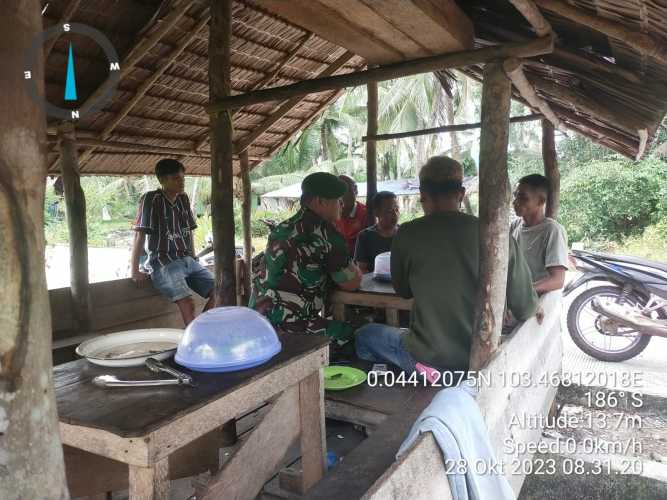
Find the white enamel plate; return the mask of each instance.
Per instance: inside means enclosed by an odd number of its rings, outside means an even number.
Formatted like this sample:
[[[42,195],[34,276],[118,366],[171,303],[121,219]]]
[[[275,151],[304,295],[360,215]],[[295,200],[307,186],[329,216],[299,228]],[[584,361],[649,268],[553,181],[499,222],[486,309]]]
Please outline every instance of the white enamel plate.
[[[76,352],[79,356],[84,357],[92,363],[103,366],[117,367],[142,366],[149,356],[161,360],[167,359],[175,353],[184,331],[180,329],[156,328],[154,329],[138,329],[104,335],[85,341],[77,347]]]

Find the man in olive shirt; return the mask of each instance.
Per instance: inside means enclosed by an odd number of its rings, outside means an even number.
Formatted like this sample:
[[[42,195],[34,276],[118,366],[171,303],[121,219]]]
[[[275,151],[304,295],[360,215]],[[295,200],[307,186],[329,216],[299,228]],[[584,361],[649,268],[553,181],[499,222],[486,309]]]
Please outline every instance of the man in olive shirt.
[[[462,185],[463,175],[461,164],[447,157],[440,156],[429,159],[420,172],[420,195],[425,215],[401,226],[392,244],[391,271],[394,288],[401,297],[414,299],[409,331],[404,335],[401,329],[385,325],[369,324],[359,329],[356,335],[356,352],[360,358],[376,362],[389,362],[408,372],[414,371],[417,362],[442,371],[468,371],[479,271],[479,223],[477,218],[459,211],[465,191]],[[530,271],[513,238],[510,238],[507,295],[508,307],[517,319],[526,320],[536,312],[537,297],[532,286]]]
[[[510,233],[516,241],[530,268],[535,289],[539,295],[553,290],[563,289],[566,273],[568,266],[568,252],[567,235],[564,228],[555,220],[545,215],[547,201],[550,188],[550,181],[541,174],[530,174],[520,179],[513,194],[513,204],[516,215],[520,217],[511,223]]]

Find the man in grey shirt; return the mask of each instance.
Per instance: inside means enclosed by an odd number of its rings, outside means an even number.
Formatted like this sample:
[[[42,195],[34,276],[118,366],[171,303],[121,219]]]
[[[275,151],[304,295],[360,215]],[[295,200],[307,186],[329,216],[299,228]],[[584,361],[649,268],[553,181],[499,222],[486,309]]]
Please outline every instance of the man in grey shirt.
[[[512,235],[521,249],[531,271],[535,291],[539,294],[563,288],[568,264],[568,251],[567,236],[563,227],[553,219],[545,217],[545,209],[550,186],[548,179],[540,174],[531,174],[520,179],[514,192],[513,206],[516,214],[519,218],[512,222],[510,229]]]

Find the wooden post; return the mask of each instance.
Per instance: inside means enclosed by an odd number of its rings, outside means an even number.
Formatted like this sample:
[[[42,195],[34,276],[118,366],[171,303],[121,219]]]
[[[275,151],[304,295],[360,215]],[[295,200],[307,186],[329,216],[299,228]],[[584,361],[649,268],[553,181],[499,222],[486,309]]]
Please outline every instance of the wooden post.
[[[559,210],[560,194],[560,174],[557,161],[557,157],[555,145],[555,132],[553,124],[547,120],[542,120],[542,153],[545,175],[550,182],[550,191],[548,197],[546,211],[546,217],[557,218]]]
[[[232,162],[233,136],[232,116],[228,111],[222,111],[211,115],[210,123],[211,143],[211,192],[213,243],[215,259],[216,305],[236,305],[235,251],[235,235],[233,205],[233,166]],[[209,40],[209,92],[210,102],[227,97],[231,92],[231,64],[230,55],[232,30],[231,13],[231,0],[211,1],[211,18]]]
[[[3,13],[0,17],[0,57],[3,67],[0,77],[0,162],[0,286],[3,303],[0,307],[0,442],[0,498],[68,498],[52,377],[50,308],[44,269],[44,198],[46,167],[44,144],[46,120],[43,108],[33,101],[26,90],[24,53],[42,30],[41,3],[36,0],[9,0],[2,3]],[[43,59],[40,53],[30,75],[42,95],[44,91]]]
[[[523,64],[521,60],[514,58],[504,61],[504,70],[521,95],[534,109],[538,109],[556,128],[561,126],[560,120],[552,110],[548,103],[537,95],[533,87],[525,76],[522,68]]]
[[[80,180],[77,148],[73,122],[65,122],[59,128],[61,167],[66,205],[70,252],[70,286],[72,301],[74,325],[75,331],[86,332],[91,329],[92,319],[92,307],[89,286],[87,232],[85,195],[81,187]]]
[[[372,200],[377,192],[377,159],[376,142],[373,140],[368,140],[366,144],[367,186],[366,202],[367,206],[367,225],[370,226],[375,223],[375,216],[373,212]],[[367,94],[368,98],[367,105],[367,136],[373,136],[377,135],[378,118],[378,86],[377,82],[371,82],[367,84]]]
[[[244,301],[247,305],[251,291],[252,263],[252,242],[251,219],[252,202],[251,183],[249,175],[250,169],[247,150],[240,154],[242,190],[243,192],[242,209],[242,217],[244,244],[244,274],[243,279]]]
[[[303,470],[302,487],[303,494],[307,491],[322,478],[326,471],[326,456],[327,452],[326,441],[324,403],[324,394],[323,371],[319,370],[299,383],[300,450]]]
[[[484,71],[481,117],[482,126],[480,139],[479,172],[479,216],[480,220],[479,255],[479,290],[477,298],[470,364],[470,370],[479,370],[487,364],[499,344],[504,314],[508,265],[509,233],[509,183],[507,165],[507,154],[511,89],[511,84],[503,69],[502,63],[495,62],[486,65]]]

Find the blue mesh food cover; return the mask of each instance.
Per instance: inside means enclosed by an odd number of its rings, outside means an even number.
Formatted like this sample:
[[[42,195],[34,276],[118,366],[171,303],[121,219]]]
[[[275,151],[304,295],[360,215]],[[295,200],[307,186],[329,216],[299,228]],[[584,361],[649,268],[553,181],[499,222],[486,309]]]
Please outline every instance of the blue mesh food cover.
[[[233,306],[214,308],[200,315],[186,328],[174,358],[177,363],[195,371],[216,372],[236,371],[253,367],[264,363],[280,352],[282,346],[272,325],[264,316],[249,308]]]

